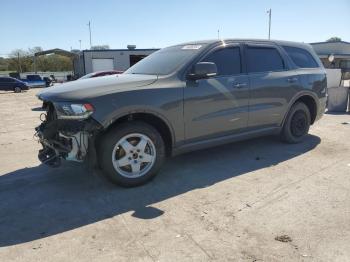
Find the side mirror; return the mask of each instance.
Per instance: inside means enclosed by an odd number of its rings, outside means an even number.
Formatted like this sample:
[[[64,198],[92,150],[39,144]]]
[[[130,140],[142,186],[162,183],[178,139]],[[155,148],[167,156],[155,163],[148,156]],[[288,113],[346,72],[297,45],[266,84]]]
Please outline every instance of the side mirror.
[[[188,74],[188,79],[194,80],[203,79],[217,75],[217,67],[215,63],[209,62],[200,62],[196,64],[195,64],[191,72],[191,73]]]

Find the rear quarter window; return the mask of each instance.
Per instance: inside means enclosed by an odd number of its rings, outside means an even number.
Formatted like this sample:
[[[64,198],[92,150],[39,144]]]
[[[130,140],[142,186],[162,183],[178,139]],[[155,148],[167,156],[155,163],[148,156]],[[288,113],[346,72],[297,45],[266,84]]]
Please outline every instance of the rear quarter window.
[[[294,64],[300,68],[318,68],[319,66],[318,64],[310,53],[306,50],[301,48],[286,46],[282,46],[283,48],[294,63]]]

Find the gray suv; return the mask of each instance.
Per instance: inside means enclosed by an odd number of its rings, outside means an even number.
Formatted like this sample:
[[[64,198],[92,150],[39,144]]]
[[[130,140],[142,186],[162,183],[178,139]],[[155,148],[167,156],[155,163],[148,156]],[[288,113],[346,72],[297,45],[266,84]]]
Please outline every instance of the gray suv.
[[[308,132],[310,126],[323,115],[326,103],[326,75],[322,64],[310,46],[306,44],[282,41],[229,39],[220,41],[215,40],[194,42],[173,46],[159,50],[133,66],[122,74],[72,82],[59,86],[49,88],[38,94],[46,111],[45,118],[42,124],[36,128],[36,134],[43,147],[39,153],[39,158],[42,162],[54,167],[60,165],[61,159],[87,162],[94,168],[99,168],[112,181],[123,186],[135,186],[143,184],[155,176],[166,157],[182,153],[264,135],[278,134],[287,143],[300,143]]]

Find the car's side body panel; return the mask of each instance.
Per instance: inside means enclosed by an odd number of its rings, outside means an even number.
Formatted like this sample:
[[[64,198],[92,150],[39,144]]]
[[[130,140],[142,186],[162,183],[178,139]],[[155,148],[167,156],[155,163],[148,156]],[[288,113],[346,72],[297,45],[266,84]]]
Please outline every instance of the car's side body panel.
[[[157,117],[167,124],[172,134],[173,145],[182,144],[184,139],[183,108],[183,87],[181,82],[174,79],[173,80],[166,78],[168,79],[160,79],[150,87],[139,87],[136,92],[134,91],[128,91],[117,93],[111,93],[107,95],[93,98],[88,98],[87,101],[92,103],[97,107],[101,109],[93,115],[94,119],[98,121],[106,129],[120,118],[130,114],[141,113],[149,114]],[[132,105],[129,101],[133,101]]]
[[[92,104],[96,109],[91,117],[103,127],[102,132],[106,131],[120,118],[137,113],[149,114],[159,118],[168,126],[172,137],[172,153],[176,154],[258,136],[277,133],[281,130],[285,118],[292,105],[303,96],[307,96],[315,100],[317,113],[316,120],[321,117],[325,109],[326,93],[326,76],[321,63],[312,50],[306,45],[287,42],[282,43],[307,49],[314,56],[320,68],[302,69],[296,67],[278,42],[270,41],[238,40],[227,40],[229,44],[240,46],[241,50],[245,45],[268,45],[278,49],[286,67],[282,71],[251,73],[247,70],[245,52],[242,56],[242,74],[211,77],[198,80],[188,80],[186,77],[194,63],[198,62],[210,50],[226,43],[219,41],[214,41],[205,47],[202,52],[190,62],[169,75],[164,76],[123,74],[115,76],[76,81],[53,89],[49,89],[39,96],[44,101],[56,101],[87,102]],[[234,88],[236,83],[245,83],[244,88],[238,89]]]

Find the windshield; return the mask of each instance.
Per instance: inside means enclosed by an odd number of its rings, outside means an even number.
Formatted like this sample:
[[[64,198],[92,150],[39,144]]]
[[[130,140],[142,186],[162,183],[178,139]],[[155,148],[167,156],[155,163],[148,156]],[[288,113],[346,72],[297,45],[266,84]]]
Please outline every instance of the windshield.
[[[94,72],[92,73],[90,73],[83,76],[78,79],[85,79],[90,78],[96,73]]]
[[[137,74],[160,75],[165,75],[169,74],[173,72],[181,66],[189,61],[197,54],[203,49],[203,45],[180,45],[162,49],[150,55],[134,65],[125,72],[125,74]]]

